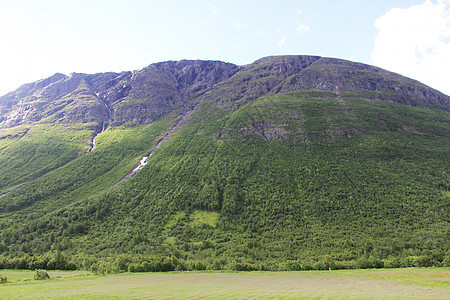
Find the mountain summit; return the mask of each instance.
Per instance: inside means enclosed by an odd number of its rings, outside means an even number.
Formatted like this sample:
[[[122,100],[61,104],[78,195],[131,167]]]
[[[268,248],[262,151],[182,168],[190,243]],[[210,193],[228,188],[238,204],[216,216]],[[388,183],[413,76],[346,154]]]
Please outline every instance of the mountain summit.
[[[153,64],[139,71],[116,73],[102,73],[90,75],[73,73],[68,76],[58,73],[46,79],[24,85],[15,91],[0,98],[0,127],[10,127],[39,121],[48,123],[57,122],[97,122],[100,126],[104,121],[117,126],[127,122],[150,123],[165,114],[181,108],[188,110],[193,108],[202,99],[208,98],[221,105],[232,106],[244,104],[266,94],[274,94],[312,90],[336,92],[336,90],[347,92],[364,90],[370,92],[367,100],[382,100],[421,107],[433,107],[449,110],[449,97],[418,82],[372,66],[342,60],[312,56],[276,56],[263,58],[249,65],[242,66],[216,61],[172,61]],[[227,90],[231,90],[233,95],[225,94]]]
[[[373,66],[337,59],[314,56],[274,56],[260,59],[244,67],[218,61],[181,60],[157,63],[133,72],[64,75],[58,73],[46,79],[27,84],[0,98],[0,268],[84,268],[98,272],[190,270],[198,269],[281,270],[450,265],[449,225],[450,153],[450,97],[419,82]]]

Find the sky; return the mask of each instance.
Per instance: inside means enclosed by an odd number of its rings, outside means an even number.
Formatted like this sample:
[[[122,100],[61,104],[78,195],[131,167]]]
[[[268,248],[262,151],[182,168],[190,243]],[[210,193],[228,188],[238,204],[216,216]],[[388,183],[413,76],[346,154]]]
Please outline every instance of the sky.
[[[450,96],[450,0],[244,0],[156,0],[0,0],[0,96],[14,90],[23,84],[48,77],[58,72],[68,74],[73,72],[92,73],[141,69],[149,64],[162,61],[188,59],[219,60],[244,65],[269,55],[315,55],[346,59],[373,65],[414,78]]]

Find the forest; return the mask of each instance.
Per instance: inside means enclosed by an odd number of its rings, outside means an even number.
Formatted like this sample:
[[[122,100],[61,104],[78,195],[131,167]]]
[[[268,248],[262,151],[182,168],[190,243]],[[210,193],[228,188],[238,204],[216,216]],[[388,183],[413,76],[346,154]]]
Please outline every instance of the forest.
[[[342,92],[337,99],[334,93],[315,91],[267,95],[232,110],[211,105],[206,100],[181,126],[173,127],[175,113],[169,114],[150,124],[129,123],[109,128],[98,136],[96,151],[89,152],[89,125],[54,126],[44,125],[15,128],[36,133],[36,138],[21,139],[19,131],[14,138],[0,139],[1,192],[6,193],[0,199],[0,268],[90,270],[97,273],[187,270],[305,270],[450,266],[450,191],[449,156],[450,136],[448,112],[437,109],[428,109],[381,101],[366,101],[359,92]],[[149,151],[153,151],[147,164],[138,174],[122,184],[116,185]],[[31,168],[26,162],[39,164],[39,168]],[[27,185],[16,188],[24,180]],[[164,138],[160,148],[155,147]]]

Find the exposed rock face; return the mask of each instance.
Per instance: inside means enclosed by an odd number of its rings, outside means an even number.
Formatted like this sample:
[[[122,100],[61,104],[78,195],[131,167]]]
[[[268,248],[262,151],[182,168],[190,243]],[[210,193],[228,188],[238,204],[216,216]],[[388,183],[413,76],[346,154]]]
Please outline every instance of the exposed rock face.
[[[320,58],[306,69],[285,81],[282,87],[278,92],[286,92],[296,90],[316,90],[333,91],[337,88],[341,91],[356,91],[363,90],[380,92],[376,100],[382,100],[391,101],[414,106],[449,106],[449,97],[416,81],[382,69],[372,66],[338,59],[324,58]]]
[[[58,73],[48,78],[31,84],[27,84],[21,87],[17,90],[0,98],[0,110],[3,114],[0,118],[0,126],[5,127],[11,127],[27,123],[39,121],[48,117],[50,121],[64,117],[65,121],[71,122],[74,121],[80,121],[80,117],[74,118],[70,118],[71,113],[67,112],[63,114],[60,113],[70,104],[75,107],[72,103],[78,99],[81,91],[86,89],[84,78],[87,75],[74,73],[69,76]],[[91,104],[84,103],[88,108]],[[82,96],[86,99],[86,94]],[[84,112],[87,112],[87,107]]]
[[[192,101],[196,98],[212,88],[216,84],[232,76],[239,69],[236,65],[215,61],[185,61],[172,61],[154,64],[147,67],[133,75],[127,95],[123,98],[121,102],[114,105],[114,122],[118,124],[129,122],[150,123],[162,115],[171,111],[178,109],[185,111],[193,107]]]
[[[448,110],[450,106],[449,97],[418,82],[373,66],[336,59],[313,56],[277,56],[263,58],[245,66],[239,66],[218,61],[170,61],[153,64],[139,71],[116,73],[112,72],[88,75],[74,73],[69,76],[58,73],[46,79],[24,85],[15,91],[0,98],[0,127],[10,127],[32,122],[73,122],[96,123],[99,129],[104,123],[118,125],[128,122],[150,123],[166,113],[177,111],[181,114],[193,109],[200,101],[207,100],[211,103],[227,109],[233,109],[268,93],[272,94],[314,90],[335,92],[339,91],[345,98],[345,92],[360,91],[369,91],[367,99],[389,101],[415,106],[432,107]]]
[[[164,114],[176,109],[187,110],[191,105],[191,100],[204,93],[218,83],[228,78],[240,69],[237,65],[215,61],[182,61],[174,62],[170,61],[151,65],[139,71],[116,73],[112,72],[89,75],[83,74],[72,74],[68,76],[61,74],[56,74],[49,78],[37,82],[24,85],[17,90],[0,98],[0,127],[11,127],[26,123],[44,120],[68,122],[96,122],[100,124],[106,121],[113,124],[118,125],[127,122],[150,123]]]
[[[249,102],[263,95],[277,90],[277,86],[287,78],[302,71],[320,58],[316,56],[275,56],[260,59],[249,65],[245,66],[233,76],[227,80],[220,83],[207,97],[222,106],[230,106],[238,105]]]

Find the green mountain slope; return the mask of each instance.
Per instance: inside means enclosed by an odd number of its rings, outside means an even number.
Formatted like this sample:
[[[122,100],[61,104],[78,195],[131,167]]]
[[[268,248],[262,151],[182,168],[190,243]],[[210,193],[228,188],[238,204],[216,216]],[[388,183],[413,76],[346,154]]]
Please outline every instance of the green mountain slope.
[[[0,183],[0,267],[47,268],[89,268],[95,271],[143,271],[181,269],[206,269],[266,270],[449,265],[450,261],[449,190],[449,97],[407,78],[373,67],[339,60],[316,57],[291,56],[265,58],[243,67],[217,62],[188,61],[160,63],[132,73],[83,75],[73,90],[49,100],[40,111],[33,96],[15,105],[11,95],[30,93],[29,88],[0,97],[4,113],[0,141],[0,162],[3,172]],[[19,124],[11,116],[28,102],[37,119],[21,118]],[[44,114],[64,101],[69,102],[56,114]]]

